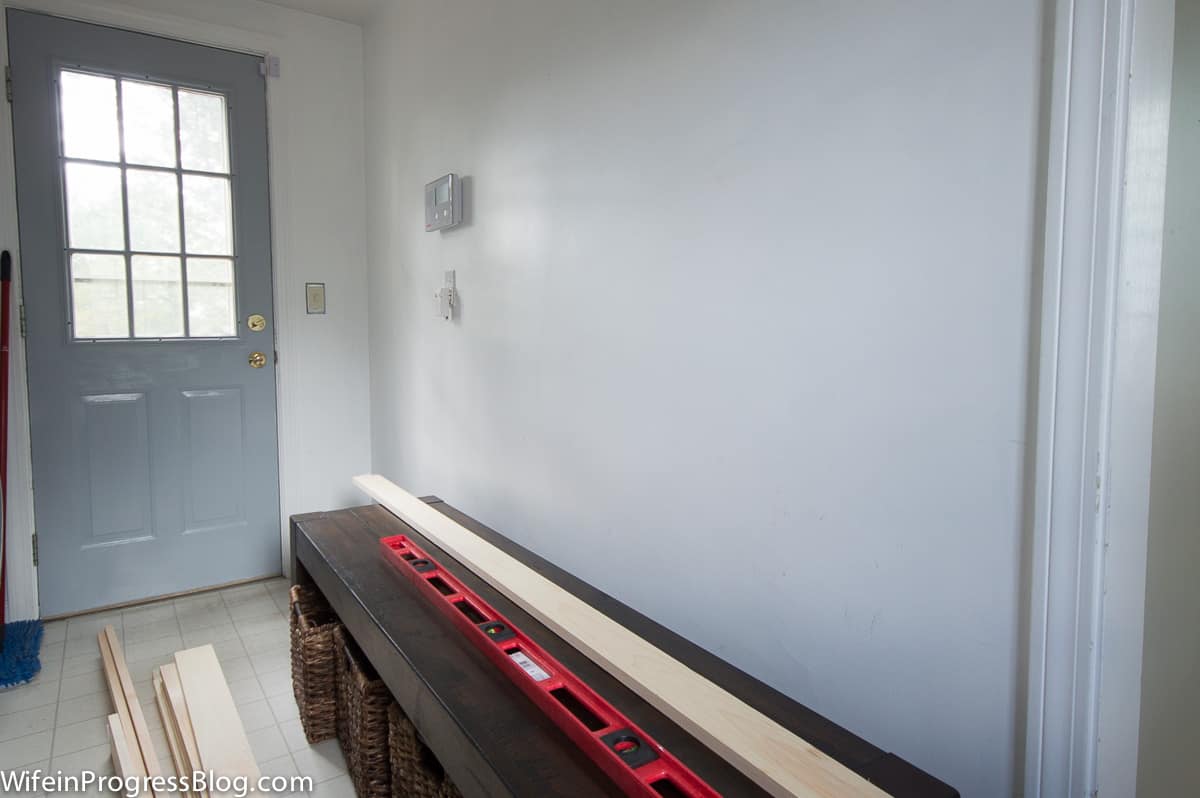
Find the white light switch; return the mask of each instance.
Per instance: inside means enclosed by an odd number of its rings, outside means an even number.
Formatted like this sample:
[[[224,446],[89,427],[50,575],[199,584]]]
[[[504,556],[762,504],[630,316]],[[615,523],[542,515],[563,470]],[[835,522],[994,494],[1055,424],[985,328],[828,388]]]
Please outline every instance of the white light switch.
[[[326,308],[325,283],[306,283],[306,309],[308,314],[326,314]]]
[[[447,270],[444,274],[444,283],[442,289],[435,293],[435,298],[437,302],[437,315],[446,320],[451,320],[454,315],[454,311],[457,304],[456,279],[455,271]]]

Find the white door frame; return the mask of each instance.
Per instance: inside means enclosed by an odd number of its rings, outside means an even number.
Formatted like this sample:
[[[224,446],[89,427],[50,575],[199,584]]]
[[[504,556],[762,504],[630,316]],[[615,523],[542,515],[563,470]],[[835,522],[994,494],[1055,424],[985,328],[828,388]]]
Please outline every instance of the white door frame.
[[[1055,0],[1046,172],[1045,237],[1037,375],[1036,446],[1030,494],[1029,621],[1024,793],[1027,798],[1135,795],[1154,381],[1173,36],[1174,0]]]
[[[13,256],[13,323],[10,358],[9,463],[8,506],[5,510],[8,531],[7,618],[38,618],[37,570],[33,565],[34,516],[25,343],[18,330],[15,308],[20,301],[20,258],[16,215],[15,170],[13,159],[11,105],[0,99],[0,246],[10,249]],[[129,6],[84,0],[0,0],[0,63],[8,64],[5,11],[11,7],[259,55],[286,55],[287,42],[280,37]],[[281,288],[298,282],[288,269],[294,261],[289,252],[285,217],[279,213],[290,193],[286,125],[271,122],[288,116],[287,95],[273,91],[273,80],[267,80],[268,138],[270,169],[272,263],[276,351],[284,352],[299,320],[292,317]],[[280,534],[281,572],[286,573],[288,554],[288,522],[285,510],[289,505],[288,486],[293,483],[285,450],[294,435],[299,434],[288,389],[289,375],[285,368],[277,367],[276,372],[280,498]]]
[[[1175,29],[1175,0],[1136,0],[1133,12],[1118,277],[1115,304],[1107,475],[1104,586],[1097,715],[1096,783],[1100,796],[1130,796],[1136,794],[1151,473],[1151,457],[1165,205]]]

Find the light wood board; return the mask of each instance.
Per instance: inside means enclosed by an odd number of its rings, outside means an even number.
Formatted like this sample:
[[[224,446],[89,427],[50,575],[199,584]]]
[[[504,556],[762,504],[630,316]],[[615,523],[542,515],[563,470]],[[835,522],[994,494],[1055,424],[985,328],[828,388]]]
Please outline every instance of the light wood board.
[[[212,645],[206,645],[176,652],[175,663],[195,738],[202,768],[224,776],[248,776],[252,784],[260,773],[235,705]]]
[[[106,631],[101,631],[98,635],[98,645],[100,650],[105,680],[117,719],[123,750],[129,758],[122,764],[126,769],[122,776],[146,776],[144,760],[139,747],[122,682],[109,641]],[[116,743],[114,741],[113,763],[114,767],[118,766]]]
[[[140,756],[130,750],[129,741],[125,734],[119,714],[113,713],[107,717],[107,729],[111,747],[111,756],[114,770],[118,776],[127,777],[141,775],[138,768],[141,764]]]
[[[173,663],[162,665],[159,669],[167,699],[171,712],[171,719],[181,745],[181,751],[189,774],[202,769],[190,717],[176,667]],[[205,798],[207,792],[196,792],[198,798]]]
[[[156,701],[163,723],[164,732],[170,752],[176,775],[190,777],[191,771],[185,760],[174,719],[159,669],[155,669],[152,682]],[[181,791],[181,795],[188,798],[193,794],[189,791]]]
[[[145,719],[143,711],[126,664],[122,646],[116,636],[115,630],[111,625],[105,627],[99,635],[106,640],[119,681],[120,687],[127,706],[136,742],[147,776],[154,777],[162,775],[157,755]],[[105,642],[100,644],[103,651]]]
[[[589,605],[378,474],[355,477],[356,486],[438,545],[731,763],[773,796],[811,798],[882,798],[886,793],[756,710]]]

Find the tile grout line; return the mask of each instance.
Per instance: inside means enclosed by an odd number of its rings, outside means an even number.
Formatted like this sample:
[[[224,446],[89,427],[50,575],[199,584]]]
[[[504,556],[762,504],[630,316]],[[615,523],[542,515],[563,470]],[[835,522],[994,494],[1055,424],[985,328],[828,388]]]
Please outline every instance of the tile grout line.
[[[63,676],[65,672],[66,652],[69,629],[69,620],[63,627],[63,652],[58,671],[58,687],[54,704],[54,710],[51,724],[50,747],[48,752],[47,767],[52,768],[55,758],[55,747],[58,731],[58,718],[61,702]]]
[[[66,636],[64,642],[63,660],[60,669],[58,697],[55,706],[55,714],[51,740],[50,764],[51,768],[57,758],[56,747],[59,726],[58,721],[62,700],[63,681],[65,672],[66,652]],[[119,613],[117,617],[120,621],[121,627],[119,634],[123,641],[124,631],[124,617]],[[64,635],[69,634],[70,619],[68,619]],[[100,671],[103,679],[103,659],[101,655]],[[97,634],[96,646],[99,654],[99,643]],[[106,718],[109,713],[105,712],[102,717]],[[81,699],[90,693],[83,696],[76,696]],[[104,688],[100,692],[105,692]]]
[[[285,742],[286,755],[292,763],[292,767],[299,773],[299,765],[295,760],[280,727],[280,722],[271,706],[262,684],[255,669],[249,652],[245,645],[245,641],[242,637],[242,633],[233,614],[232,608],[226,600],[226,595],[222,591],[221,596],[222,604],[230,618],[235,634],[246,656],[247,662],[250,666],[253,677],[263,695],[263,699],[267,704],[267,711],[271,714],[273,725],[279,735]],[[278,608],[268,590],[264,588],[264,592],[274,605]],[[314,779],[314,789],[317,784]]]

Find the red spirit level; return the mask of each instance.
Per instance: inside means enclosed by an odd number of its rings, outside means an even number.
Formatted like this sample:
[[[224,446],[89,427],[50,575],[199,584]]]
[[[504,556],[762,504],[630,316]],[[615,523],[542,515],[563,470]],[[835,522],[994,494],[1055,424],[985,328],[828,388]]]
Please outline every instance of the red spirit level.
[[[629,795],[651,798],[682,796],[689,798],[720,798],[718,794],[661,746],[441,566],[403,534],[380,540],[385,557],[394,565],[459,628],[461,632],[509,678]]]

